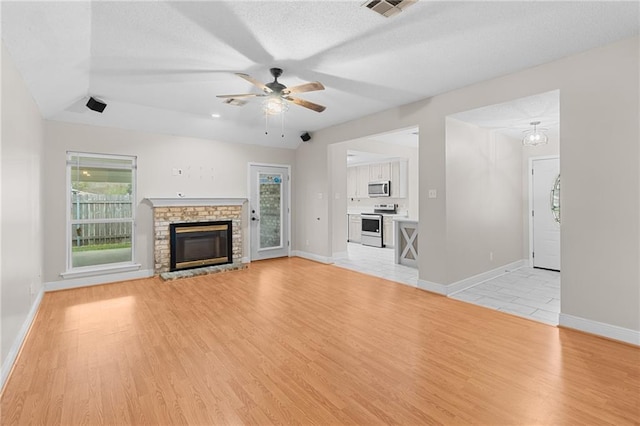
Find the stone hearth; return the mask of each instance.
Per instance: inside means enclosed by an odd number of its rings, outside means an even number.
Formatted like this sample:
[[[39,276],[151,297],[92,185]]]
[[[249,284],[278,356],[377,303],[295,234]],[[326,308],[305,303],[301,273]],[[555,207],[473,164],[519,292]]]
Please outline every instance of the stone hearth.
[[[215,199],[201,198],[194,199],[178,198],[147,198],[153,206],[154,224],[154,274],[162,274],[170,271],[170,236],[169,225],[173,223],[186,223],[231,220],[233,229],[232,240],[233,265],[241,265],[243,244],[242,231],[242,210],[245,199]]]

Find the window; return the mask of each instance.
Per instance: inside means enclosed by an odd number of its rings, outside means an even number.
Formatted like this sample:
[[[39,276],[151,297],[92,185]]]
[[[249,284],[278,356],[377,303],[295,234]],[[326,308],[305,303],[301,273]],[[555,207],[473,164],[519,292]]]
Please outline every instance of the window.
[[[135,218],[134,211],[136,158],[131,156],[104,155],[67,152],[68,227],[67,271],[84,271],[98,268],[133,265],[134,230]]]

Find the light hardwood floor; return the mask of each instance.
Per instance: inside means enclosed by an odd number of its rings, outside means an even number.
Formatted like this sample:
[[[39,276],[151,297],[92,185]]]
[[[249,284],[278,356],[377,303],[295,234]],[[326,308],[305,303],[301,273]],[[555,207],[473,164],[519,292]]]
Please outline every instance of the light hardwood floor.
[[[47,293],[1,399],[2,425],[19,424],[195,424],[412,424],[631,424],[640,422],[640,349],[577,332],[560,329],[344,269],[296,258],[254,262],[245,270],[168,282],[157,278]]]

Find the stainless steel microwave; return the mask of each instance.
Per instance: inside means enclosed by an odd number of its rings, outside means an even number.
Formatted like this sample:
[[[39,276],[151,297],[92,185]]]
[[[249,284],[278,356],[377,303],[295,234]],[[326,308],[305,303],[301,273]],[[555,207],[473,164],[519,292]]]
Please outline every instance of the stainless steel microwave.
[[[368,197],[390,197],[390,181],[376,181],[368,183]]]

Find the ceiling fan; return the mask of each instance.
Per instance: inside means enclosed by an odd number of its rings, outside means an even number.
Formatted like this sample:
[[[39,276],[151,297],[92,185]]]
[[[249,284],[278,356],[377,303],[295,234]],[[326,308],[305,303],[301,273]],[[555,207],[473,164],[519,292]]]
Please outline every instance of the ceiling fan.
[[[267,97],[275,101],[279,102],[281,107],[291,103],[319,112],[325,111],[326,107],[306,100],[291,96],[293,94],[322,90],[326,88],[319,82],[311,82],[291,87],[287,87],[276,80],[282,75],[283,70],[279,68],[271,68],[270,72],[275,81],[264,84],[247,74],[241,73],[236,73],[236,75],[249,82],[263,91],[263,93],[233,94],[234,95],[217,95],[218,98],[233,99],[238,99],[256,97]],[[273,111],[277,113],[282,111]]]

